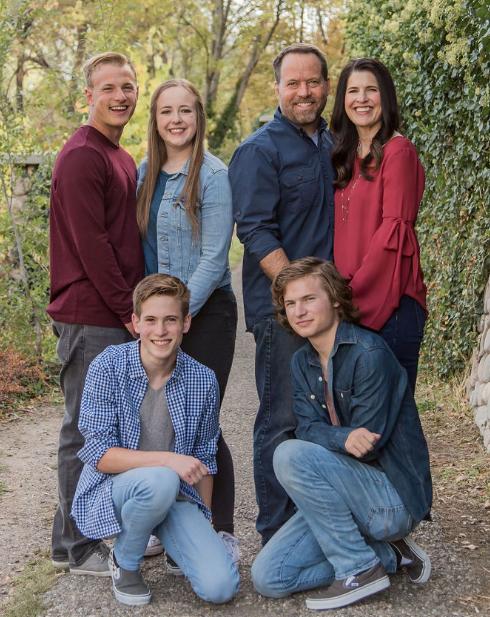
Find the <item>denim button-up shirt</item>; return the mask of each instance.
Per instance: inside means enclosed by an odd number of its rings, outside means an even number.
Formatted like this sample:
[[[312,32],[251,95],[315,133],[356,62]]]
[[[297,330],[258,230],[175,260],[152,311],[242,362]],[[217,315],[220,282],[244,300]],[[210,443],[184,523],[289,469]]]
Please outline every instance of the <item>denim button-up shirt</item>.
[[[328,385],[341,426],[332,426],[326,405],[322,370],[318,355],[309,342],[294,354],[291,365],[294,390],[294,410],[297,422],[296,434],[297,438],[318,444],[330,450],[346,454],[345,443],[348,436],[354,429],[362,427],[381,435],[372,452],[360,461],[378,464],[396,489],[408,511],[417,522],[429,515],[432,499],[432,488],[428,450],[413,396],[408,385],[406,373],[382,338],[375,333],[350,323],[341,322],[337,330],[335,342],[327,366]]]
[[[199,205],[198,212],[200,231],[197,235],[193,234],[191,223],[184,206],[179,199],[189,171],[188,161],[180,171],[170,175],[167,181],[157,218],[158,271],[176,276],[188,285],[190,292],[190,313],[195,316],[214,290],[231,284],[231,276],[228,260],[228,256],[233,228],[232,201],[227,168],[219,159],[206,151],[200,172]],[[145,159],[140,166],[138,172],[138,190],[145,178],[147,163]]]
[[[72,514],[81,532],[87,537],[95,539],[109,537],[120,532],[121,528],[115,514],[112,499],[112,475],[98,471],[97,464],[104,454],[112,447],[119,447],[135,450],[139,448],[140,428],[140,408],[148,387],[148,379],[140,359],[139,342],[133,342],[109,347],[92,361],[87,374],[80,410],[79,428],[85,439],[85,444],[78,454],[84,465],[78,484],[72,507]],[[214,372],[179,350],[175,368],[165,386],[165,395],[175,434],[174,452],[196,457],[207,466],[211,474],[216,474],[217,470],[215,457],[219,432],[218,407],[219,398],[218,387]],[[209,519],[210,513],[195,488],[181,480],[180,490],[182,494],[197,504]]]
[[[233,196],[233,208],[237,226],[237,235],[245,247],[243,266],[243,286],[246,323],[249,331],[262,318],[272,316],[273,312],[270,288],[271,282],[260,267],[259,262],[270,253],[277,249],[282,248],[290,260],[307,256],[316,256],[331,261],[333,254],[334,195],[333,186],[334,173],[331,162],[332,138],[322,118],[318,130],[318,145],[302,130],[287,120],[278,109],[273,120],[262,127],[242,143],[235,152],[230,163],[229,173]]]

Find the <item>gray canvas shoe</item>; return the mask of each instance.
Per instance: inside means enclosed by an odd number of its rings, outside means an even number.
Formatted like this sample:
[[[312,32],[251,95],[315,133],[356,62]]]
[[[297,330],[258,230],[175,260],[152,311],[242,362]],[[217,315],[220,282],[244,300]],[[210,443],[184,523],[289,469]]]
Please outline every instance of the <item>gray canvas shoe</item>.
[[[419,546],[415,542],[410,536],[408,536],[399,540],[389,543],[397,557],[397,561],[400,567],[405,568],[411,582],[418,584],[423,584],[429,579],[431,572],[431,562],[429,557],[425,551]]]
[[[350,576],[345,579],[335,580],[328,588],[319,590],[315,593],[311,594],[306,600],[307,609],[320,610],[340,608],[348,605],[377,593],[389,587],[390,583],[383,566],[379,563],[369,569],[369,570]]]
[[[81,564],[77,566],[70,566],[70,573],[78,575],[87,575],[99,577],[107,577],[111,576],[108,564],[108,559],[109,549],[102,541],[93,553]]]
[[[129,571],[124,569],[118,564],[113,550],[112,550],[109,557],[109,566],[112,578],[112,586],[115,597],[119,602],[127,605],[134,606],[145,605],[149,603],[151,599],[151,593],[142,576],[141,571]]]

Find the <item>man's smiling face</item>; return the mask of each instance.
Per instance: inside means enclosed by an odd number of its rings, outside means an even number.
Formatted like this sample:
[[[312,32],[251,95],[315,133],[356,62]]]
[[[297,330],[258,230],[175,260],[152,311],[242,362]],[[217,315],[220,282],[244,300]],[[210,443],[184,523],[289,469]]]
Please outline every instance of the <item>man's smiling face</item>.
[[[291,52],[284,56],[280,69],[280,78],[276,86],[276,90],[282,114],[295,125],[304,129],[307,133],[312,134],[317,128],[319,119],[326,103],[329,90],[329,82],[322,77],[320,59],[314,53],[297,53]]]
[[[93,72],[90,86],[86,88],[86,95],[89,106],[89,119],[88,123],[113,141],[117,140],[134,112],[138,96],[138,89],[134,72],[128,64],[120,65],[112,63],[105,63],[97,67]]]
[[[190,315],[183,316],[182,311],[182,302],[175,297],[166,295],[153,295],[142,303],[140,316],[133,314],[133,327],[140,336],[140,353],[143,366],[147,369],[162,367],[166,367],[174,363],[184,333],[189,330],[191,321]]]

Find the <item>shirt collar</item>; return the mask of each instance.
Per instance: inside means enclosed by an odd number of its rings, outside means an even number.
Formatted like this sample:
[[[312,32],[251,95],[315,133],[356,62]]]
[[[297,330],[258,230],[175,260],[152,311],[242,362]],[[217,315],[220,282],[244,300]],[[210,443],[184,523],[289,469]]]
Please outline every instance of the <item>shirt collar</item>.
[[[353,344],[357,343],[358,339],[354,324],[345,321],[341,321],[338,326],[332,351],[330,357],[333,358],[337,352],[340,345]],[[321,367],[318,354],[309,341],[306,342],[307,353],[307,358],[310,365]]]
[[[297,126],[282,114],[280,107],[277,107],[274,116],[275,119],[280,121],[288,125],[294,129],[298,133],[305,136],[310,137],[302,128]],[[323,117],[320,117],[319,124],[317,130],[319,137],[321,133],[327,129],[327,123]]]
[[[129,358],[129,370],[130,378],[135,379],[148,379],[146,372],[141,362],[140,349],[140,341],[135,341],[130,345]],[[185,364],[185,355],[180,348],[177,353],[176,364],[169,380],[180,378],[183,372]]]

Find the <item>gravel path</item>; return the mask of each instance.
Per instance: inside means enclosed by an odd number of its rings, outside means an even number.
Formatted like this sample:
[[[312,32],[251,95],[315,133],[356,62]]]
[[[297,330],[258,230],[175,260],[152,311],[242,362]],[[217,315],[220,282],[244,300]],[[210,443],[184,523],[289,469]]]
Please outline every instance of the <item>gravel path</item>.
[[[241,572],[242,580],[240,593],[231,604],[219,607],[209,606],[198,600],[184,580],[163,573],[161,557],[146,560],[143,572],[153,591],[153,601],[149,606],[141,608],[124,608],[113,599],[109,580],[62,575],[51,590],[45,593],[46,617],[89,617],[130,615],[196,617],[215,615],[300,617],[313,614],[304,607],[305,593],[285,600],[266,600],[253,592],[249,574],[252,561],[259,548],[259,539],[253,528],[256,510],[253,487],[251,439],[253,423],[257,402],[253,376],[254,345],[252,335],[244,333],[243,315],[241,315],[235,360],[222,412],[223,430],[234,457],[237,483],[236,522],[242,550]],[[56,446],[62,410],[59,406],[32,411],[26,418],[1,425],[0,480],[7,491],[0,494],[0,595],[0,607],[7,596],[11,581],[26,561],[34,555],[45,552],[49,546],[50,527],[55,505],[56,485]],[[431,555],[433,562],[433,575],[428,584],[421,587],[410,584],[403,574],[393,577],[390,590],[360,604],[340,611],[346,617],[460,617],[478,614],[490,616],[490,554],[487,546],[484,556],[448,543],[444,526],[444,510],[436,492],[434,522],[420,527],[416,535]],[[236,272],[234,288],[240,290],[239,272]]]

